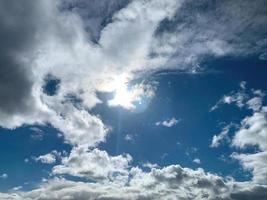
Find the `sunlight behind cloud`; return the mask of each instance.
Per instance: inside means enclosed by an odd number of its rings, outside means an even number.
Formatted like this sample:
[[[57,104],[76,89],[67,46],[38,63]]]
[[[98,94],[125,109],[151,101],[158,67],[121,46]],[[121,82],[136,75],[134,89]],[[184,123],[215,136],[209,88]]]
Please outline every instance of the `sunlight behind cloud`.
[[[108,105],[111,106],[120,106],[128,110],[135,111],[139,110],[139,111],[143,110],[148,106],[148,102],[153,98],[154,94],[154,88],[150,85],[141,83],[133,85],[130,85],[127,79],[127,76],[123,75],[121,75],[116,78],[113,83],[111,83],[110,87],[114,87],[114,98],[108,101]]]

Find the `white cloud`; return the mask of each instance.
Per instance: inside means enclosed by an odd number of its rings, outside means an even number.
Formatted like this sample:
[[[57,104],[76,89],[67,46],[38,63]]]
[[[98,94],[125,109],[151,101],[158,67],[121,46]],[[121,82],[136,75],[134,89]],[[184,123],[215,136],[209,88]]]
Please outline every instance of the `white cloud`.
[[[212,139],[212,141],[210,147],[214,148],[218,147],[221,143],[223,141],[230,142],[229,132],[231,128],[236,127],[236,124],[231,123],[231,124],[226,125],[218,135],[214,135]]]
[[[253,174],[253,180],[258,183],[262,183],[266,184],[267,176],[267,136],[267,107],[265,106],[260,109],[262,110],[257,111],[251,116],[247,117],[242,120],[242,125],[235,135],[232,142],[233,146],[240,148],[245,149],[250,146],[255,146],[259,148],[259,152],[251,153],[243,154],[245,153],[233,153],[233,157],[239,160],[246,170],[247,169],[252,170]]]
[[[162,200],[166,199],[197,200],[213,200],[217,199],[226,200],[243,200],[247,198],[252,199],[262,200],[266,197],[267,191],[267,187],[248,182],[239,183],[231,179],[226,180],[216,175],[210,173],[206,173],[201,169],[194,170],[182,167],[178,165],[171,165],[163,168],[156,168],[152,167],[148,172],[143,171],[137,167],[131,168],[129,171],[129,181],[123,185],[110,182],[78,182],[67,180],[63,178],[56,178],[45,181],[38,187],[29,191],[11,191],[8,193],[0,193],[0,198],[4,200],[19,200],[26,199],[31,200],[72,199],[77,200],[100,199],[130,199],[134,200],[139,199],[157,199]]]
[[[12,190],[13,191],[17,191],[23,189],[23,186],[15,186],[17,187],[13,187]]]
[[[262,97],[255,97],[253,98],[248,101],[247,102],[248,108],[253,109],[251,110],[258,111],[262,106]]]
[[[13,25],[18,28],[23,24],[21,20],[27,21],[30,26],[24,26],[18,38],[15,34],[14,41],[19,38],[17,46],[9,46],[10,52],[16,49],[15,59],[19,63],[12,63],[15,70],[7,70],[5,77],[10,77],[11,81],[16,74],[21,77],[13,79],[21,82],[12,82],[12,86],[20,89],[13,94],[20,95],[15,99],[21,99],[21,103],[12,99],[5,102],[0,102],[1,115],[0,126],[7,128],[15,128],[25,124],[50,124],[62,132],[67,142],[74,145],[83,145],[94,146],[99,142],[104,140],[108,130],[99,118],[90,114],[87,110],[102,102],[96,97],[96,91],[113,91],[118,89],[112,84],[121,74],[125,74],[130,80],[134,77],[132,71],[143,70],[146,65],[146,71],[150,69],[148,55],[150,51],[151,40],[158,25],[162,20],[173,15],[180,3],[173,0],[133,1],[125,8],[117,12],[113,17],[112,23],[109,24],[100,32],[98,46],[87,41],[87,34],[84,28],[82,19],[77,14],[66,10],[62,12],[56,9],[60,1],[43,1],[33,2],[28,1],[24,4],[11,0],[9,4],[12,12],[4,12],[5,5],[1,6],[3,26],[8,23],[8,19],[17,16],[16,8],[21,7],[31,11],[24,16],[18,16]],[[135,100],[142,103],[142,98],[147,98],[145,104],[154,97],[154,90],[150,85],[144,84],[132,85],[130,91],[126,92],[131,98],[123,102],[118,99],[111,100],[109,104],[113,106],[121,105],[127,109],[133,109]],[[43,93],[43,84],[48,73],[61,80],[55,96],[48,96]],[[69,94],[81,100],[79,107],[73,106],[73,102],[68,100]],[[11,99],[14,95],[8,93],[4,96]],[[5,29],[8,36],[5,40],[9,40],[8,29]],[[37,40],[25,40],[32,37]],[[20,52],[21,46],[26,48]],[[26,67],[17,67],[16,64]],[[9,108],[14,110],[5,110]]]
[[[147,163],[142,164],[143,167],[151,169],[154,168],[159,168],[159,165],[157,164],[153,164],[149,162],[145,162]]]
[[[114,14],[110,23],[102,29],[98,27],[96,31],[100,35],[97,44],[88,41],[88,35],[84,28],[84,21],[75,13],[68,11],[62,12],[57,9],[61,1],[48,0],[32,1],[28,0],[22,1],[9,0],[1,2],[0,11],[1,44],[0,57],[1,64],[0,83],[0,94],[6,98],[0,98],[0,126],[7,128],[15,128],[25,124],[37,124],[41,125],[50,124],[62,132],[66,141],[74,146],[69,156],[64,157],[61,164],[53,168],[53,174],[66,174],[90,179],[110,182],[129,183],[129,186],[119,187],[113,183],[108,184],[73,182],[62,179],[52,180],[32,191],[9,194],[1,194],[1,199],[117,199],[156,199],[176,198],[183,199],[213,199],[217,196],[228,196],[229,188],[219,176],[204,173],[201,169],[195,171],[177,166],[169,166],[162,169],[152,169],[148,174],[137,168],[128,170],[131,157],[127,155],[109,156],[106,152],[96,149],[88,149],[105,140],[108,130],[99,117],[90,113],[90,109],[101,102],[96,95],[96,91],[115,91],[119,89],[112,84],[122,74],[126,74],[128,82],[135,78],[135,72],[143,73],[168,68],[183,69],[195,71],[198,62],[205,55],[223,56],[231,54],[235,55],[240,54],[244,55],[261,51],[262,41],[256,41],[260,37],[248,38],[250,30],[254,33],[266,24],[264,8],[265,1],[241,1],[218,3],[218,8],[207,12],[192,12],[187,6],[192,5],[192,1],[160,0],[140,0],[132,1],[123,9]],[[155,96],[151,89],[146,90],[147,84],[136,84],[129,93],[131,99],[124,102],[117,100],[111,101],[110,105],[115,106],[119,105],[129,109],[134,107],[133,101],[139,100],[140,96]],[[61,80],[56,96],[48,96],[43,91],[44,80],[49,73]],[[246,106],[243,102],[245,98],[241,93],[232,97],[228,96],[224,98],[224,103],[235,103],[240,107]],[[236,140],[236,146],[243,146],[251,144],[259,146],[264,153],[265,145],[262,141],[258,143],[251,138],[244,142]],[[159,34],[162,20],[173,22],[174,31],[168,30]],[[256,118],[263,114],[257,99],[248,103],[252,110],[258,111]],[[244,123],[256,129],[257,137],[264,139],[263,133],[256,128],[262,124],[253,126],[254,120],[247,119]],[[159,125],[170,127],[179,122],[174,118],[167,121],[162,121]],[[38,158],[43,162],[54,162],[53,156],[48,154]],[[80,100],[79,105],[75,105],[67,96],[71,95]],[[257,178],[263,168],[253,168]],[[249,165],[252,159],[239,158],[244,161],[244,165]],[[178,14],[185,20],[181,25],[176,22],[180,20]],[[250,133],[240,131],[239,136],[243,134],[250,136]],[[213,11],[221,11],[222,15],[215,15]],[[260,44],[255,48],[251,46],[256,43]],[[264,164],[262,157],[259,167]],[[129,173],[133,176],[130,182]],[[184,9],[177,9],[182,5]]]
[[[197,164],[201,164],[201,160],[198,158],[196,158],[192,161]]]
[[[134,142],[135,138],[134,140],[134,135],[128,134],[123,138],[127,141]]]
[[[267,176],[267,124],[267,107],[263,105],[263,99],[265,95],[262,91],[258,90],[253,90],[245,91],[245,87],[240,86],[243,90],[243,96],[247,96],[242,101],[242,105],[247,109],[251,110],[253,114],[244,118],[241,122],[239,126],[235,126],[236,130],[232,138],[228,137],[229,128],[231,128],[232,124],[227,125],[222,131],[219,135],[213,136],[211,147],[217,147],[222,140],[226,140],[231,143],[232,147],[238,148],[241,152],[234,152],[231,157],[239,161],[245,170],[251,171],[253,176],[252,180],[256,183],[262,184],[266,184]],[[255,150],[249,153],[245,152],[241,150],[245,150],[250,147],[253,147]],[[235,101],[234,105],[239,107],[239,103]],[[236,92],[240,94],[240,91]],[[232,94],[235,95],[235,93]]]
[[[8,177],[9,176],[5,173],[0,175],[0,179],[7,179]]]
[[[54,164],[56,161],[57,157],[60,157],[61,155],[61,153],[56,151],[55,149],[54,151],[53,151],[50,153],[38,156],[39,157],[33,157],[33,158],[37,163],[38,161],[45,164]]]
[[[231,91],[230,94],[226,95],[222,95],[224,96],[212,107],[210,111],[213,111],[220,107],[219,106],[223,104],[234,105],[238,106],[240,108],[244,108],[248,107],[250,109],[255,110],[253,111],[259,110],[262,105],[262,101],[265,95],[261,90],[253,90],[255,89],[247,90],[246,87],[246,82],[242,81],[240,84],[240,89],[237,91]]]
[[[130,171],[131,178],[127,185],[120,185],[109,183],[93,183],[75,182],[62,179],[53,179],[40,185],[40,187],[28,192],[14,192],[11,194],[0,194],[1,199],[27,199],[33,199],[37,200],[42,199],[75,199],[79,200],[88,199],[162,199],[204,199],[212,200],[219,197],[222,199],[229,199],[232,188],[231,183],[227,183],[220,177],[208,173],[204,173],[202,169],[194,170],[196,171],[187,168],[183,168],[177,165],[173,165],[159,169],[153,168],[147,172],[142,171],[140,168],[132,168]]]
[[[99,150],[96,148],[92,150],[89,150],[85,147],[79,147],[73,148],[69,156],[63,157],[61,165],[54,166],[53,171],[54,174],[67,174],[80,177],[86,178],[90,180],[105,181],[115,181],[123,183],[123,182],[127,181],[129,164],[132,159],[130,155],[108,156],[107,152]]]
[[[154,124],[157,126],[164,126],[169,128],[174,126],[182,120],[178,119],[178,120],[173,117],[174,118],[168,119],[170,120],[159,121]]]
[[[44,133],[40,128],[36,127],[30,127],[30,130],[34,133],[31,134],[31,138],[35,140],[43,140]]]

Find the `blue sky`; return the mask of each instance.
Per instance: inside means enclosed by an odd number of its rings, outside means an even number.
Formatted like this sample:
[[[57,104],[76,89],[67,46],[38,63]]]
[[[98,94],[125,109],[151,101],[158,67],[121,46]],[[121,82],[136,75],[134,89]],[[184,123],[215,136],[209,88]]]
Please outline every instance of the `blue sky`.
[[[3,44],[0,50],[0,199],[167,199],[221,199],[230,200],[249,199],[262,200],[267,198],[267,97],[267,60],[266,56],[267,8],[264,1],[202,1],[148,0],[93,1],[75,0],[42,1],[35,2],[28,0],[24,4],[16,1],[0,2],[0,30]]]

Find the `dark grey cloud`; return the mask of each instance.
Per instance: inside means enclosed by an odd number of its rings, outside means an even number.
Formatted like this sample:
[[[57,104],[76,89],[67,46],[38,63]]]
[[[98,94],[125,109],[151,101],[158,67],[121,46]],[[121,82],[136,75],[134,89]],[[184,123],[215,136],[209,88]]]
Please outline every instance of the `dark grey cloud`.
[[[266,200],[267,196],[267,187],[265,186],[256,186],[249,189],[248,189],[234,193],[231,194],[231,199],[234,200]]]
[[[238,0],[234,1],[228,0],[215,0],[211,1],[207,0],[190,0],[184,2],[173,18],[163,20],[157,30],[156,35],[159,38],[163,41],[161,44],[163,46],[167,44],[174,49],[174,53],[171,58],[171,59],[188,64],[185,60],[196,62],[200,62],[207,56],[236,56],[259,55],[261,59],[265,58],[267,46],[267,41],[266,37],[267,33],[267,5],[265,0],[257,0],[253,1],[247,0]],[[154,52],[153,50],[151,55],[164,56],[164,52],[160,51],[158,55],[157,48]]]
[[[33,86],[31,66],[30,65],[30,61],[23,58],[23,53],[25,56],[34,44],[34,40],[37,26],[35,20],[38,13],[38,3],[35,1],[14,1],[16,0],[5,1],[1,0],[0,3],[0,44],[1,42],[0,52],[0,119],[5,115],[10,115],[20,113],[26,113],[31,111],[34,106],[34,99],[32,95],[32,86]]]

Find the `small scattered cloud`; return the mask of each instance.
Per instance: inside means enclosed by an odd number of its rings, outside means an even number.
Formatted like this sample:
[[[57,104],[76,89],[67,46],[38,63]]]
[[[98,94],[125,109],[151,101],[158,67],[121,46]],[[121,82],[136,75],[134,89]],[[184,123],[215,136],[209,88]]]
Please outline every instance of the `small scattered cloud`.
[[[240,89],[236,91],[231,91],[230,94],[224,95],[223,96],[210,110],[210,112],[215,110],[219,108],[221,105],[225,104],[230,105],[234,105],[240,108],[247,108],[247,105],[249,109],[256,110],[260,108],[262,104],[262,100],[265,95],[261,90],[253,90],[255,89],[248,90],[246,87],[247,83],[244,81],[243,81],[239,83]]]
[[[10,190],[14,191],[18,191],[24,188],[22,187],[24,186],[18,186],[14,187]]]
[[[173,117],[174,118],[168,119],[170,120],[159,121],[154,124],[157,126],[164,126],[169,128],[174,126],[178,124],[181,120],[182,119],[177,119]]]
[[[170,154],[166,153],[163,153],[161,157],[161,160],[163,160]]]
[[[261,60],[265,60],[263,61],[267,60],[267,52],[264,52],[260,54],[259,59]]]
[[[229,143],[230,141],[229,133],[232,128],[237,128],[238,126],[237,124],[231,123],[227,125],[226,125],[218,135],[214,135],[212,139],[212,141],[210,147],[213,148],[219,147],[219,145],[223,142],[221,141],[225,141]]]
[[[35,127],[30,127],[31,132],[32,130],[31,138],[34,140],[38,140],[39,141],[43,140],[44,134],[43,130],[39,129],[41,128]]]
[[[53,151],[50,153],[38,156],[39,157],[33,157],[33,158],[36,162],[40,162],[44,164],[54,164],[56,161],[58,156],[59,158],[61,155],[61,153],[56,151],[55,149],[54,151]],[[25,158],[25,162],[29,162],[28,158],[27,161]]]
[[[8,174],[4,173],[0,175],[0,179],[7,179],[8,178]]]
[[[154,168],[159,168],[159,165],[155,163],[153,164],[149,162],[145,162],[147,163],[142,164],[143,167],[151,169]]]
[[[135,136],[131,134],[126,134],[128,135],[125,135],[124,139],[127,141],[132,142],[136,141],[135,140]]]
[[[201,160],[198,158],[196,158],[192,161],[197,164],[201,164]]]
[[[230,99],[229,104],[233,103],[234,106],[240,107],[241,104],[244,109],[252,111],[252,113],[245,117],[241,120],[240,124],[230,124],[225,126],[222,131],[219,135],[214,135],[212,140],[211,147],[218,147],[221,142],[225,140],[229,143],[231,147],[237,149],[238,151],[232,153],[230,157],[234,159],[239,161],[244,170],[251,172],[253,176],[252,181],[259,184],[266,184],[267,176],[266,170],[267,168],[267,115],[267,106],[265,106],[263,102],[265,95],[261,90],[254,90],[256,89],[247,90],[243,83],[240,84],[241,90],[236,92],[232,92],[232,96]],[[231,127],[235,127],[235,130],[232,137],[229,137],[229,132]],[[248,153],[246,150],[252,147],[256,150]],[[243,98],[232,98],[233,96],[235,97],[242,93]],[[242,99],[242,101],[238,101]]]
[[[187,149],[186,147],[185,155],[190,156],[196,154],[198,150],[196,147],[188,147]]]

